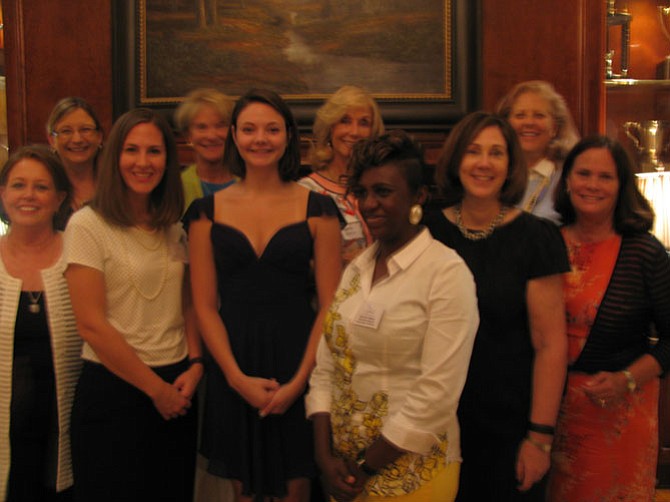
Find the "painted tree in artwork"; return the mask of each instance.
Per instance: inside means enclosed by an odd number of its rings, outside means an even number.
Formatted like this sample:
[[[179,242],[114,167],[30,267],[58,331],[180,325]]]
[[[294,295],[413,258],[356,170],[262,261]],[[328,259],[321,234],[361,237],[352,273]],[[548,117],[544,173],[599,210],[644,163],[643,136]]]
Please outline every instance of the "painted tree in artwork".
[[[218,26],[218,0],[196,0],[196,15],[198,26],[205,29],[208,26]]]
[[[343,83],[362,85],[374,92],[392,95],[412,94],[443,95],[452,79],[447,65],[450,47],[446,23],[449,5],[456,0],[262,0],[144,0],[146,4],[146,96],[151,99],[176,98],[197,87],[218,87],[233,95],[244,93],[248,88],[261,86],[280,90],[283,94],[300,96],[329,93]]]

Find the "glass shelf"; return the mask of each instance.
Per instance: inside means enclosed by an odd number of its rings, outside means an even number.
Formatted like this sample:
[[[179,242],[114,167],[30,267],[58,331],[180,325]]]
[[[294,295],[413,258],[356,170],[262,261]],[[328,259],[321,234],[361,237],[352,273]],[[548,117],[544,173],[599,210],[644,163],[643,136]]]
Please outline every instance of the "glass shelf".
[[[635,87],[665,88],[666,87],[670,88],[670,80],[666,79],[639,79],[622,78],[618,79],[605,79],[605,86],[608,88]]]

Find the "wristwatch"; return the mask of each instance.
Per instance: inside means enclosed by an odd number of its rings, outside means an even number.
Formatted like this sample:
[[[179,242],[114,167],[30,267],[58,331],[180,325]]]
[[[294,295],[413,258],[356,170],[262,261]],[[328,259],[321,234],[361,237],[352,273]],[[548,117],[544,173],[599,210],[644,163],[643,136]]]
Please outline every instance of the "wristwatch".
[[[366,450],[364,449],[359,452],[356,458],[356,464],[358,468],[368,476],[374,476],[377,474],[377,470],[373,469],[366,463],[365,456]]]
[[[625,377],[627,382],[627,388],[630,393],[632,393],[636,390],[637,386],[637,384],[634,377],[630,371],[626,369],[621,371]]]

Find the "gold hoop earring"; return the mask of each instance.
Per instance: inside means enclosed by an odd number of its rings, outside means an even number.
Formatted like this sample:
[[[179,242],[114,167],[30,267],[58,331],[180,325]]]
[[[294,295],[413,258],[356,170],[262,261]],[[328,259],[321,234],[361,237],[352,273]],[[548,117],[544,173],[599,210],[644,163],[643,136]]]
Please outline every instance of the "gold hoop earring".
[[[410,224],[415,225],[419,224],[423,216],[423,211],[421,205],[415,203],[410,209],[409,216],[409,220]]]

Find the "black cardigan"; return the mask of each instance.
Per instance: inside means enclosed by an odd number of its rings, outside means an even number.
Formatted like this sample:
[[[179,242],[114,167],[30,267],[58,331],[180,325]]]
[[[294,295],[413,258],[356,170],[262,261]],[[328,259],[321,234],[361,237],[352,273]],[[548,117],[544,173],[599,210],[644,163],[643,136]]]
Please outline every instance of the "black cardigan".
[[[651,235],[646,233],[623,237],[615,267],[584,348],[570,370],[591,373],[602,371],[618,371],[623,369],[647,352],[657,359],[664,372],[670,367],[670,260],[666,251],[660,242]],[[653,334],[659,340],[655,343],[650,343],[649,337]]]

